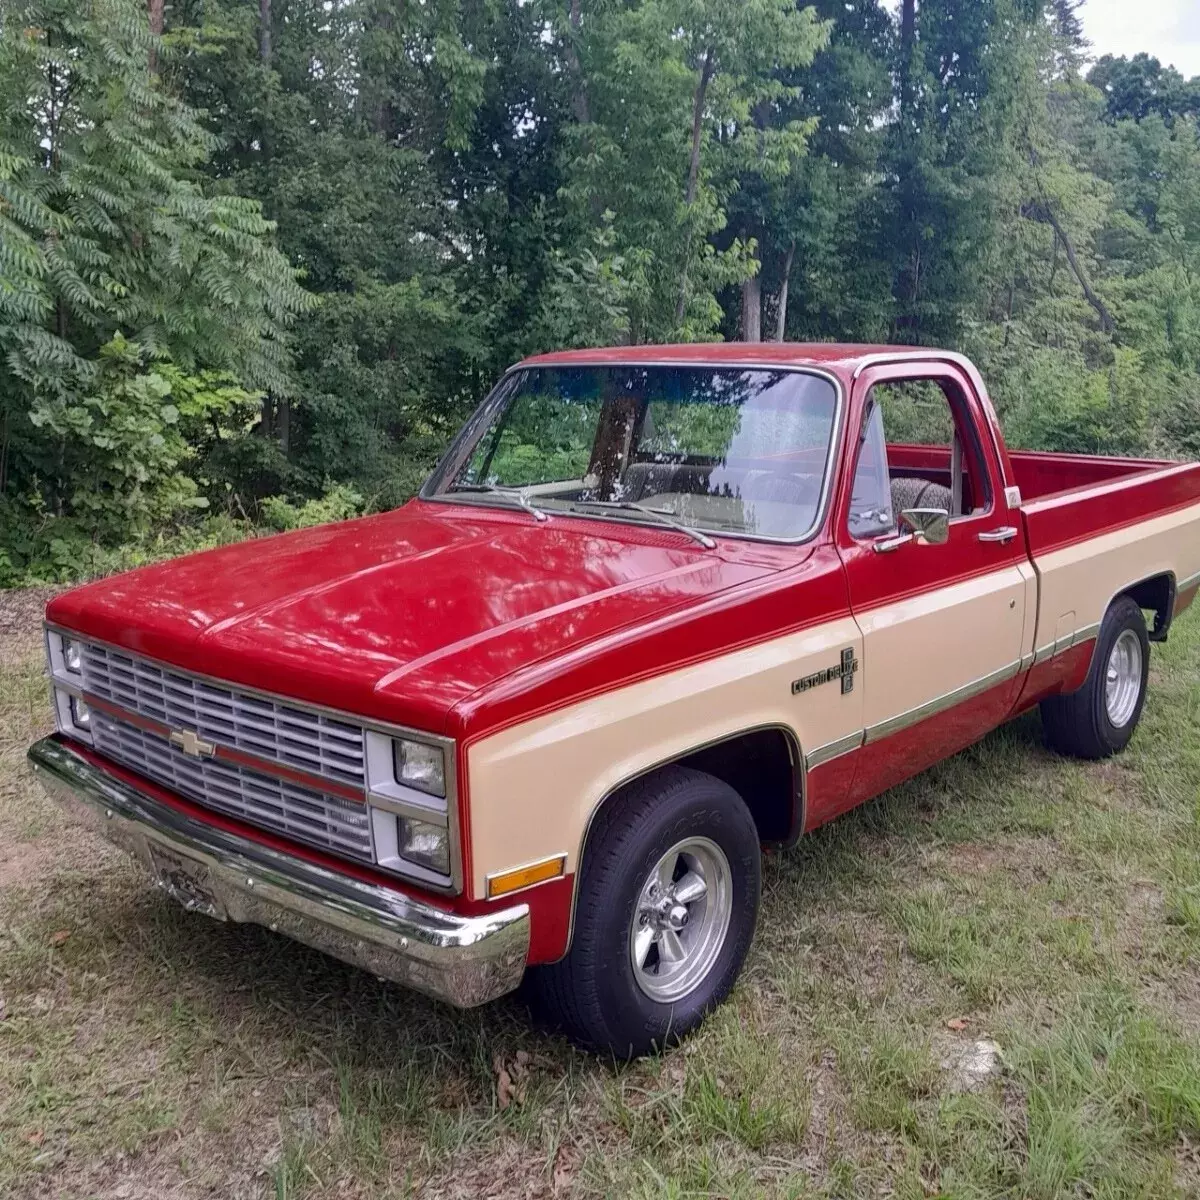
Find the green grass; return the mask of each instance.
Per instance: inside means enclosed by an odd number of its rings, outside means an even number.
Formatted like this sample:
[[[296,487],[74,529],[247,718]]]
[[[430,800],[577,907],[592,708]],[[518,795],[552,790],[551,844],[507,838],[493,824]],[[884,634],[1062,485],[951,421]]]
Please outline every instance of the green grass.
[[[734,998],[688,1043],[660,1058],[615,1068],[531,1029],[518,1000],[457,1014],[258,929],[213,924],[164,902],[129,861],[75,829],[29,782],[22,751],[48,722],[36,637],[0,659],[0,997],[0,1197],[187,1197],[608,1196],[1094,1198],[1200,1196],[1200,618],[1191,614],[1154,653],[1153,686],[1143,725],[1127,755],[1106,764],[1080,765],[1045,753],[1034,715],[767,862],[760,933]],[[985,1037],[1000,1046],[1002,1070],[972,1081],[960,1069],[969,1048]],[[521,1099],[502,1107],[495,1088],[499,1064],[519,1078]]]

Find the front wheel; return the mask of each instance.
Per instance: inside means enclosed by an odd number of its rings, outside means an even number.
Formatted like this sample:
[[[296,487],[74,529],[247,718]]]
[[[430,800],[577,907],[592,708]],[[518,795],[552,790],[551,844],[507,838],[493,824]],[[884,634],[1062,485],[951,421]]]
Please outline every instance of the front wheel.
[[[695,1028],[728,994],[739,973],[754,932],[760,893],[760,847],[754,820],[738,793],[716,778],[692,769],[672,767],[640,780],[603,807],[591,834],[583,863],[571,950],[561,962],[534,970],[530,983],[545,1015],[581,1043],[624,1060],[665,1046]]]
[[[1143,612],[1133,599],[1124,595],[1113,602],[1102,622],[1087,679],[1081,688],[1071,694],[1052,697],[1042,702],[1043,724],[1048,745],[1059,752],[1086,759],[1104,759],[1125,749],[1140,719],[1146,695],[1149,663],[1149,642]]]

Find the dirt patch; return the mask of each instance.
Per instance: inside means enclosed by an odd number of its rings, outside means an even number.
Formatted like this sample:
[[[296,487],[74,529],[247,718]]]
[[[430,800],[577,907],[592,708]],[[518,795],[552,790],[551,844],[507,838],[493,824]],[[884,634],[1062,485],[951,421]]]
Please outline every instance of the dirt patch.
[[[48,869],[52,859],[51,848],[43,843],[31,842],[25,842],[14,844],[0,844],[0,890],[27,885]]]
[[[82,1164],[79,1170],[68,1169],[35,1186],[29,1200],[56,1200],[64,1196],[101,1196],[114,1200],[193,1200],[198,1197],[212,1194],[208,1188],[195,1188],[179,1181],[178,1169],[163,1166],[154,1161],[126,1160],[122,1158],[110,1164],[99,1162]],[[233,1200],[260,1196],[263,1192],[247,1182],[245,1188],[223,1193]]]
[[[1174,1157],[1175,1163],[1175,1182],[1182,1196],[1200,1196],[1200,1143],[1182,1136],[1176,1145]]]
[[[836,1054],[827,1048],[818,1061],[805,1073],[811,1099],[810,1117],[800,1155],[800,1164],[806,1173],[815,1178],[822,1174],[838,1149],[839,1131],[848,1125],[847,1104],[837,1070]]]
[[[1169,980],[1153,980],[1143,985],[1142,992],[1151,1007],[1172,1017],[1190,1040],[1200,1041],[1200,970],[1190,964],[1178,970]]]
[[[946,866],[957,875],[975,875],[996,872],[1011,873],[1026,881],[1045,879],[1049,873],[1049,865],[1058,849],[1051,839],[1031,838],[1012,841],[1000,841],[980,843],[970,842],[959,843],[946,847],[943,853]]]
[[[577,1152],[572,1148],[555,1157],[553,1172],[547,1172],[547,1155],[513,1139],[505,1138],[499,1146],[491,1145],[483,1152],[465,1152],[455,1156],[445,1170],[424,1181],[419,1193],[431,1200],[537,1200],[567,1194],[573,1189]]]
[[[0,666],[15,666],[40,650],[44,612],[47,601],[63,589],[56,587],[44,587],[0,591]]]

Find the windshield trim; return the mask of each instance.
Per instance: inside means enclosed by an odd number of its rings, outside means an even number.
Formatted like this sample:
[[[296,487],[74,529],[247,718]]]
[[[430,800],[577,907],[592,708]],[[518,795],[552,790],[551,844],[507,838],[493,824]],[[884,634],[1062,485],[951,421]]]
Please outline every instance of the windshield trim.
[[[841,450],[845,404],[845,392],[839,377],[830,371],[809,365],[748,361],[731,364],[682,363],[665,357],[661,360],[575,360],[571,367],[626,367],[710,369],[715,371],[756,370],[815,376],[828,382],[834,387],[835,403],[831,433],[819,501],[813,521],[804,533],[788,538],[703,528],[708,537],[775,545],[796,546],[810,541],[819,534],[827,514]],[[467,420],[418,493],[420,500],[497,509],[501,506],[489,503],[482,493],[436,491],[465,448],[474,444],[476,430],[506,398],[516,375],[526,371],[553,369],[554,364],[537,365],[521,362],[510,367]],[[601,520],[642,528],[667,528],[653,525],[631,513],[623,517],[619,510],[596,514],[573,511],[559,513],[552,509],[550,514],[561,519]]]

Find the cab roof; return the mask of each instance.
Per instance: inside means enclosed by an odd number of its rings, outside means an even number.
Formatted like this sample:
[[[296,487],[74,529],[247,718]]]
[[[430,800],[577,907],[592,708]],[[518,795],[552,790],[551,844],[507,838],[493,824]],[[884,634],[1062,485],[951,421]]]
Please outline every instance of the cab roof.
[[[944,352],[931,349],[879,344],[741,342],[735,343],[699,343],[629,346],[560,351],[533,356],[521,361],[520,366],[618,365],[641,364],[707,366],[735,366],[740,364],[820,367],[853,373],[872,359],[884,357],[891,359],[936,359],[948,357]]]

